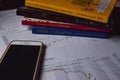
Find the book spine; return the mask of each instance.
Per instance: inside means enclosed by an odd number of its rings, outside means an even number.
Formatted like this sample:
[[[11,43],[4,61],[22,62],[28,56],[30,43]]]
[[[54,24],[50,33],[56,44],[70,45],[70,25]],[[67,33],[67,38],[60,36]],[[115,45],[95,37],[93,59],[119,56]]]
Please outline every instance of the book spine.
[[[113,24],[111,23],[113,23],[110,16],[110,19],[107,24],[99,22],[94,21],[81,18],[71,16],[63,14],[57,13],[52,12],[43,10],[30,9],[24,8],[20,7],[22,8],[17,9],[17,15],[21,15],[22,16],[34,18],[41,19],[49,20],[56,21],[64,22],[69,23],[77,24],[93,27],[100,27],[107,28],[111,28]]]
[[[89,31],[77,30],[66,29],[60,28],[52,28],[48,27],[50,28],[46,27],[41,27],[33,26],[32,29],[32,33],[35,34],[45,34],[49,35],[47,34],[52,35],[58,35],[71,36],[76,36],[81,37],[79,36],[85,37],[89,37],[102,38],[109,38],[110,35],[108,33],[96,32]]]
[[[74,24],[66,23],[58,22],[50,21],[46,20],[48,21],[44,20],[40,20],[36,21],[38,20],[34,21],[32,19],[28,18],[23,20],[22,21],[22,25],[26,25],[35,26],[43,26],[50,27],[63,28],[69,29],[82,30],[94,31],[101,32],[105,32],[109,33],[112,31],[110,29],[106,28],[99,28],[86,26]]]
[[[104,23],[107,23],[108,21],[109,16],[105,15],[106,16],[102,15],[98,15],[93,13],[86,14],[88,13],[86,12],[81,11],[81,12],[73,10],[74,9],[67,8],[60,6],[62,7],[58,6],[52,5],[44,3],[40,3],[35,1],[30,0],[26,0],[25,2],[25,6],[27,6],[35,8],[48,10],[60,13],[71,15],[83,18],[96,21]]]

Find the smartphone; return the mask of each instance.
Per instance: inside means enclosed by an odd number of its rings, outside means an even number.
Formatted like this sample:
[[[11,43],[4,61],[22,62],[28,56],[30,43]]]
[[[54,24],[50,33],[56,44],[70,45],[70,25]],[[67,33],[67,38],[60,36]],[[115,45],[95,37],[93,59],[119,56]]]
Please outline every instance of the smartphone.
[[[44,56],[44,44],[42,42],[36,41],[19,40],[13,40],[15,41],[11,41],[10,43],[3,54],[1,59],[0,60],[0,80],[39,80],[40,76],[40,73],[41,69],[40,71],[42,64],[42,60]]]

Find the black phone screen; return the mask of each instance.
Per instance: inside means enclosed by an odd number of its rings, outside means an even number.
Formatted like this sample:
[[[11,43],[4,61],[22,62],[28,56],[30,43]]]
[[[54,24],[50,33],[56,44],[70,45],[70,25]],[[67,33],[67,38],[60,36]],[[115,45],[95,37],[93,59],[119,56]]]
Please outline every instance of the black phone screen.
[[[11,45],[5,56],[0,65],[0,80],[33,80],[33,78],[36,66],[38,55],[40,50],[40,46],[20,45]]]

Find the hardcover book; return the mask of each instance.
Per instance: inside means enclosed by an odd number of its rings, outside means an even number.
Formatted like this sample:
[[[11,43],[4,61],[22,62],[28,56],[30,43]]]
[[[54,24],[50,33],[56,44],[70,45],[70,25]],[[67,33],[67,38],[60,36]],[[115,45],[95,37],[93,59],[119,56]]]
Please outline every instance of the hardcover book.
[[[60,13],[50,11],[46,10],[33,8],[27,7],[22,7],[18,8],[16,13],[18,14],[16,15],[19,15],[32,18],[42,19],[55,21],[69,23],[77,24],[91,27],[97,27],[101,28],[99,27],[104,28],[111,28],[113,25],[113,19],[112,19],[114,15],[111,13],[111,15],[110,15],[108,23],[103,23],[95,21],[82,18],[68,15]]]
[[[75,16],[87,19],[96,21],[100,22],[107,23],[110,15],[115,5],[116,1],[117,0],[26,0],[25,2],[25,6],[27,6],[40,9],[50,10],[50,11],[62,13]]]
[[[76,36],[81,37],[79,36],[84,37],[89,37],[102,38],[109,38],[110,36],[110,34],[102,32],[96,32],[90,31],[80,30],[76,30],[61,28],[56,28],[44,27],[40,26],[42,27],[38,26],[40,27],[36,26],[33,26],[32,29],[32,33],[35,34],[45,34],[49,35],[47,34],[52,35],[58,35],[71,36]]]
[[[111,31],[111,29],[109,28],[104,28],[92,27],[81,25],[76,24],[66,23],[54,21],[40,19],[28,18],[24,18],[22,21],[22,25],[36,26],[39,26],[37,27],[42,26],[49,27],[62,28],[70,29],[79,30],[84,30],[91,31],[104,32],[110,33]]]

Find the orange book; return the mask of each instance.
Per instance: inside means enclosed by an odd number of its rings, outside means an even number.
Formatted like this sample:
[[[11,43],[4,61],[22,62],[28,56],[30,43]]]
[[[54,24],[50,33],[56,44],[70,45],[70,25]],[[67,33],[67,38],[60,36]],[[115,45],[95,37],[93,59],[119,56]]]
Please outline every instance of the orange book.
[[[26,0],[25,2],[25,6],[36,8],[41,9],[52,11],[66,14],[74,16],[83,18],[96,21],[104,23],[107,23],[110,15],[115,5],[116,1],[117,0]]]

